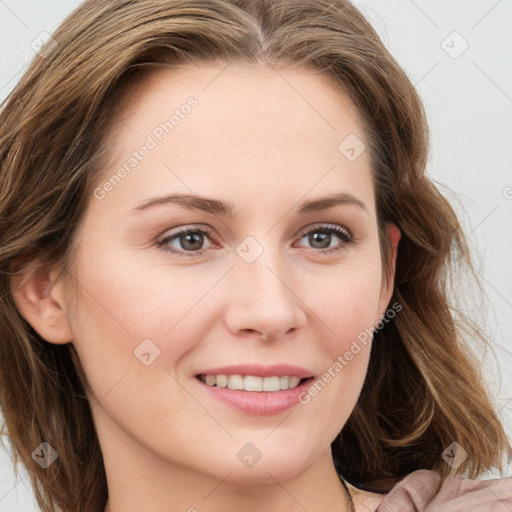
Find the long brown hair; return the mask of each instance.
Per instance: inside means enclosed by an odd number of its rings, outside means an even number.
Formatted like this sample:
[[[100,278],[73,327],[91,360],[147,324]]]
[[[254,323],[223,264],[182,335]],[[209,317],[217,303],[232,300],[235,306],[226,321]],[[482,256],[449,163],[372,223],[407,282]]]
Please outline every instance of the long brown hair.
[[[52,35],[57,44],[47,48],[44,57],[36,57],[0,109],[0,402],[5,418],[4,427],[15,453],[28,469],[39,505],[44,512],[104,510],[108,494],[104,464],[85,391],[87,383],[72,344],[60,345],[45,342],[16,309],[9,278],[21,272],[63,264],[64,273],[72,273],[74,237],[108,152],[104,142],[113,114],[128,85],[144,78],[154,67],[211,62],[244,62],[275,67],[302,66],[321,71],[343,89],[355,104],[365,126],[374,179],[383,265],[390,265],[389,246],[383,223],[394,222],[402,232],[397,257],[393,299],[403,307],[393,320],[375,333],[367,376],[356,407],[332,447],[335,463],[349,483],[385,493],[401,478],[415,469],[434,469],[444,477],[451,470],[440,454],[454,441],[463,447],[469,456],[455,471],[473,478],[489,468],[502,467],[504,453],[508,458],[512,451],[493,406],[476,358],[469,347],[470,339],[488,343],[484,334],[449,301],[453,276],[458,269],[465,268],[475,277],[465,237],[452,207],[425,174],[429,145],[426,117],[416,90],[360,12],[346,0],[88,0],[75,10]],[[45,470],[35,463],[30,454],[44,440],[60,454],[58,460]]]

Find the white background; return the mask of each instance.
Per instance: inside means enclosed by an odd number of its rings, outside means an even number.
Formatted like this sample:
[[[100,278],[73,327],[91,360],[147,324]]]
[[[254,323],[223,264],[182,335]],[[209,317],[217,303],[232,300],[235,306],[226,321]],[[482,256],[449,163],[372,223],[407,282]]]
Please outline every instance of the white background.
[[[477,257],[477,267],[482,277],[490,304],[489,309],[478,308],[481,324],[496,342],[495,359],[488,364],[488,378],[508,434],[512,437],[512,262],[512,134],[510,129],[512,114],[512,2],[508,0],[472,0],[464,2],[440,0],[372,0],[355,2],[376,28],[384,42],[415,84],[426,106],[431,126],[432,149],[428,171],[456,208]],[[42,31],[52,32],[80,2],[76,0],[0,0],[0,102],[7,96],[35,54],[30,46]],[[21,470],[19,479],[15,478],[11,462],[4,450],[0,448],[0,511],[29,512],[36,510],[26,474]]]

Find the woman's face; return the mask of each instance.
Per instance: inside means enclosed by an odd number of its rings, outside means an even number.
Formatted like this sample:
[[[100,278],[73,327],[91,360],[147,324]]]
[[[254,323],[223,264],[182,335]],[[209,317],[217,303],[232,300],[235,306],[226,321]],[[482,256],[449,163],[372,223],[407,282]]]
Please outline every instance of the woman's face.
[[[97,182],[78,234],[79,249],[74,274],[79,283],[77,312],[68,316],[72,339],[92,388],[91,404],[107,466],[129,449],[141,461],[155,460],[220,478],[270,480],[288,478],[308,468],[326,452],[356,404],[366,373],[371,343],[360,341],[386,310],[392,291],[381,288],[382,272],[369,153],[364,147],[364,135],[350,100],[319,74],[305,69],[270,70],[246,65],[212,65],[155,73],[126,98],[111,131],[113,162]],[[269,391],[296,380],[285,376],[310,379],[292,391]],[[242,380],[245,386],[265,386],[265,392],[225,389],[243,383],[238,375],[255,377]],[[198,375],[227,375],[202,382]],[[309,387],[321,380],[316,395]]]

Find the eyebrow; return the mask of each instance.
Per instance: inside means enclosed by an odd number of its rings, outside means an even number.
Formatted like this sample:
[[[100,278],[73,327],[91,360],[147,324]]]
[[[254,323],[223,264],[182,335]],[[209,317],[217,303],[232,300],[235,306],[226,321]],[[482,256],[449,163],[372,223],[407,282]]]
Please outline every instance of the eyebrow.
[[[172,194],[147,199],[141,203],[128,213],[133,214],[159,205],[170,204],[176,204],[189,209],[196,209],[213,214],[231,218],[236,217],[237,213],[231,203],[217,199],[198,196],[193,194]],[[352,194],[348,193],[339,193],[307,201],[305,201],[299,204],[298,213],[304,214],[316,211],[323,211],[339,205],[351,205],[356,206],[368,213],[368,209],[364,203]]]

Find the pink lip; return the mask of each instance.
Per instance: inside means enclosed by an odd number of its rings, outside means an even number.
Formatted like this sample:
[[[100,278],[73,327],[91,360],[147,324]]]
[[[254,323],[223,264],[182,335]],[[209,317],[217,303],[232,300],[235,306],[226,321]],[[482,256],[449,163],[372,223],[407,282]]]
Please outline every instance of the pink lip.
[[[313,373],[303,368],[291,365],[278,365],[266,366],[250,364],[252,365],[242,365],[211,368],[200,371],[198,375],[250,375],[263,377],[272,376],[295,376],[306,380],[295,388],[274,392],[254,392],[209,386],[197,378],[195,379],[202,388],[213,397],[234,408],[250,414],[265,416],[277,414],[286,410],[299,403],[299,395],[305,393],[314,380]]]
[[[314,373],[304,368],[293,365],[283,364],[266,366],[255,364],[245,364],[243,365],[238,365],[212,368],[200,370],[197,374],[210,375],[248,375],[264,377],[277,376],[295,376],[299,378],[308,378],[314,376]]]

